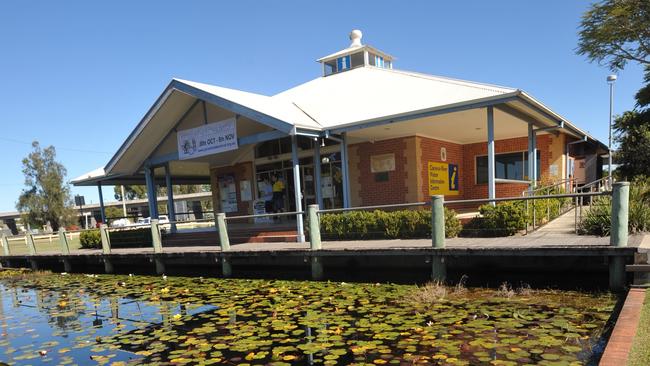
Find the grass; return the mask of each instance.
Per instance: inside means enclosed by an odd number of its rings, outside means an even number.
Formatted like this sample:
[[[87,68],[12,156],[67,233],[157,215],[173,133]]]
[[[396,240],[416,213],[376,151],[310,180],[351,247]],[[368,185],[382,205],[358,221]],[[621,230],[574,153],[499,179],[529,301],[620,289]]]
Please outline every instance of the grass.
[[[650,344],[650,291],[646,291],[644,302],[638,327],[629,356],[627,366],[645,366],[650,364],[650,347],[647,346]]]
[[[61,252],[61,247],[57,235],[47,236],[43,236],[35,235],[34,240],[37,253],[48,252]],[[9,238],[9,247],[11,255],[20,255],[29,254],[24,237]],[[69,236],[69,246],[70,250],[77,250],[81,248],[79,240],[79,233],[71,233]]]

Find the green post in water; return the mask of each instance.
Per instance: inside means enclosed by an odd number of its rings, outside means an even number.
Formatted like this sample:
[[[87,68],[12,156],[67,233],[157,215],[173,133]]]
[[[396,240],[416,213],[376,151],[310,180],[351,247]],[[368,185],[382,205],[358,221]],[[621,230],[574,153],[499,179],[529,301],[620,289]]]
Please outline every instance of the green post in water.
[[[3,254],[6,256],[10,255],[9,242],[8,238],[3,232],[1,235],[2,246],[3,248]]]
[[[431,197],[432,222],[432,244],[434,248],[445,248],[445,229],[444,206],[444,195],[435,195]]]
[[[227,227],[225,219],[225,213],[217,213],[216,217],[221,249],[223,251],[230,251],[230,246],[229,239],[227,231]]]
[[[162,253],[162,241],[160,228],[158,219],[152,219],[151,222],[152,243],[153,247],[154,253]]]
[[[68,255],[70,252],[68,239],[66,234],[65,229],[61,228],[59,231],[58,236],[61,247],[62,253],[64,255]]]
[[[610,246],[625,247],[628,243],[628,225],[629,203],[629,192],[630,182],[617,182],[613,184],[612,199],[611,226]]]
[[[313,204],[308,206],[309,233],[310,241],[310,250],[320,250],[322,247],[321,242],[320,225],[318,213],[319,205]]]
[[[103,254],[110,254],[111,250],[110,239],[108,228],[105,224],[101,224],[100,227],[100,233],[102,246],[102,250]]]
[[[30,255],[35,255],[36,253],[36,251],[34,239],[32,233],[30,233],[28,232],[25,237],[26,245]]]

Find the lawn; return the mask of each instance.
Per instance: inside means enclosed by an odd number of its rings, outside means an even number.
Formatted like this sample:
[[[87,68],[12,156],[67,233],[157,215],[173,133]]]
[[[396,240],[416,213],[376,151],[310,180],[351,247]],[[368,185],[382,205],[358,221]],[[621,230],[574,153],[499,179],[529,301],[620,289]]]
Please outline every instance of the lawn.
[[[628,360],[627,366],[643,366],[650,365],[650,347],[647,346],[650,344],[650,291],[646,291],[646,294],[638,327],[636,336],[635,336]]]
[[[34,237],[35,245],[37,253],[50,252],[61,252],[61,248],[58,237],[57,235],[35,235]],[[9,248],[11,254],[16,255],[29,254],[24,237],[17,237],[15,238],[9,238]],[[70,250],[77,250],[81,248],[79,237],[79,233],[68,233],[69,245]]]

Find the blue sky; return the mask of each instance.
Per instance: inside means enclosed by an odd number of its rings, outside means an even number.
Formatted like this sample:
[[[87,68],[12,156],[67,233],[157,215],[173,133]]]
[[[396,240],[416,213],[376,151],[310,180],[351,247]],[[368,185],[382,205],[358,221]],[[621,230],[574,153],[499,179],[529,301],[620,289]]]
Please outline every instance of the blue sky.
[[[266,94],[273,94],[319,76],[321,71],[315,59],[348,46],[348,31],[359,27],[364,33],[363,41],[396,56],[395,68],[516,87],[525,90],[559,113],[605,142],[607,138],[608,92],[605,77],[610,71],[575,54],[579,19],[590,2],[558,0],[536,1],[362,1],[346,2],[272,1],[68,1],[64,2],[10,0],[0,2],[0,70],[2,77],[0,98],[0,211],[12,211],[23,186],[21,161],[29,152],[32,139],[57,147],[58,159],[68,168],[68,180],[105,164],[172,78],[176,77]],[[616,88],[616,112],[633,108],[633,95],[642,85],[642,68],[632,64],[620,73]],[[86,202],[97,202],[97,189],[72,187],[72,193],[86,195]],[[112,198],[112,187],[105,188],[105,197]]]

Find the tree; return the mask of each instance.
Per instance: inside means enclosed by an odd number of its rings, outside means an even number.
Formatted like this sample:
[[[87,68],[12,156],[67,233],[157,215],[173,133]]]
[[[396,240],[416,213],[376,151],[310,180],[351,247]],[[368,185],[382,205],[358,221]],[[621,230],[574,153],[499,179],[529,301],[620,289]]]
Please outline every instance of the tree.
[[[67,172],[64,166],[55,160],[56,152],[53,146],[42,149],[36,140],[32,144],[33,151],[27,157],[22,160],[26,188],[22,191],[16,207],[22,214],[23,221],[37,227],[43,227],[49,223],[54,231],[58,231],[60,227],[73,223],[75,219],[75,214],[70,197],[70,190],[65,180]]]
[[[115,219],[123,217],[124,213],[123,214],[123,210],[121,207],[113,206],[107,206],[109,207],[105,207],[105,215],[108,222],[108,219]]]
[[[577,53],[586,56],[592,62],[596,62],[607,65],[611,70],[622,70],[628,61],[634,61],[644,65],[650,65],[650,0],[605,0],[592,5],[588,11],[583,15],[580,26]]]
[[[621,116],[616,118],[614,126],[616,137],[619,147],[614,156],[619,163],[615,174],[626,180],[631,180],[638,176],[650,176],[650,109],[627,111]]]
[[[126,199],[127,200],[142,199],[147,197],[146,193],[146,186],[142,185],[125,185],[124,188]],[[122,199],[121,189],[119,185],[114,186],[114,193],[115,199],[121,201]]]

